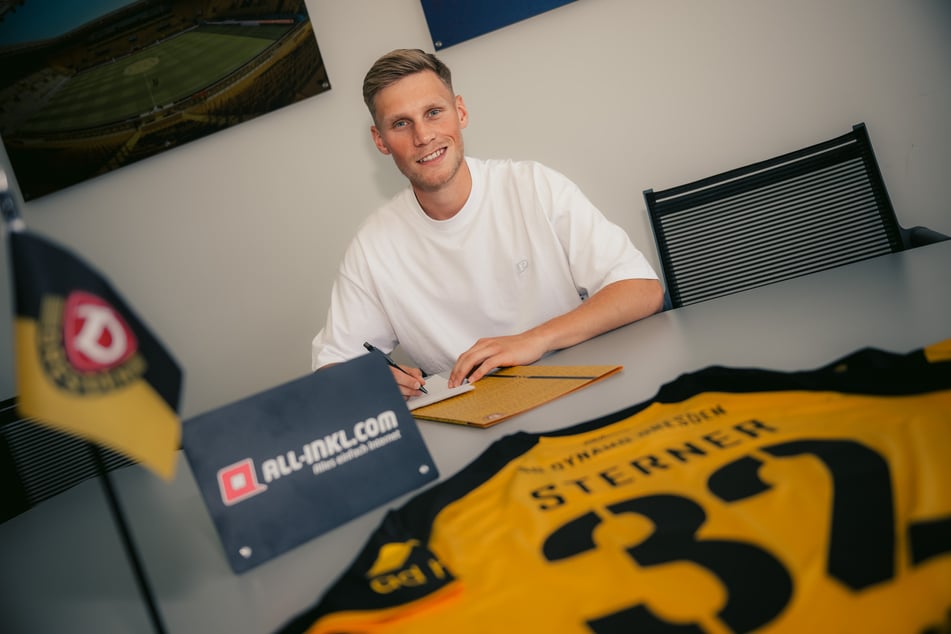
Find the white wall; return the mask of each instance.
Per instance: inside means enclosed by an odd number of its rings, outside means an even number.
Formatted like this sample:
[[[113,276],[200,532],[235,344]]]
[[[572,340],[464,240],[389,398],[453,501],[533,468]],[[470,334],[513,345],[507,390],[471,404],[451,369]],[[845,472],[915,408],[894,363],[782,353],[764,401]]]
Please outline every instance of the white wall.
[[[904,225],[924,224],[951,234],[947,181],[951,171],[951,6],[946,0],[720,0],[583,0],[441,52],[470,111],[467,152],[478,157],[536,158],[572,176],[609,217],[627,229],[638,246],[657,262],[640,192],[647,187],[664,188],[844,133],[857,121],[866,121],[896,210]],[[329,92],[175,150],[27,204],[20,204],[27,226],[73,248],[104,272],[171,349],[187,372],[182,415],[190,416],[309,372],[310,341],[323,322],[337,262],[360,220],[404,185],[395,167],[372,146],[361,96],[362,76],[377,56],[395,47],[433,48],[418,0],[309,0],[308,5],[333,88]],[[12,366],[8,260],[4,244],[0,280],[0,398],[16,394]],[[7,155],[0,150],[0,167],[11,172]]]

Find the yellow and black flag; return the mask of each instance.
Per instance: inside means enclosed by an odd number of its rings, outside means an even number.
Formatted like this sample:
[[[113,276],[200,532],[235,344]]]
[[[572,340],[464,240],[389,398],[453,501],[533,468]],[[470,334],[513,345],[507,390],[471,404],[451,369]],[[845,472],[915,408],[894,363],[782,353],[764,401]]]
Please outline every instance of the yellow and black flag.
[[[12,225],[8,234],[14,284],[16,371],[18,383],[18,408],[23,416],[121,452],[167,479],[173,476],[181,437],[181,426],[177,414],[183,375],[177,363],[105,279],[76,256],[61,247]]]

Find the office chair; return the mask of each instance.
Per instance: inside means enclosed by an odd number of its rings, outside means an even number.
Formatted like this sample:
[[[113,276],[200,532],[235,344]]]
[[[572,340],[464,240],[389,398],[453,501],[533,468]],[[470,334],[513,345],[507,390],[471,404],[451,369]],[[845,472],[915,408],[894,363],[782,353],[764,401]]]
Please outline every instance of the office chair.
[[[674,308],[920,245],[949,238],[925,227],[902,228],[897,220],[877,164],[865,124],[859,122],[848,134],[767,160],[662,191],[643,191],[664,275],[670,306]]]
[[[74,436],[40,425],[20,416],[16,409],[16,398],[0,401],[0,502],[0,524],[39,503],[99,474],[92,448],[89,443]],[[104,468],[109,471],[135,463],[124,456],[105,449],[100,452]]]

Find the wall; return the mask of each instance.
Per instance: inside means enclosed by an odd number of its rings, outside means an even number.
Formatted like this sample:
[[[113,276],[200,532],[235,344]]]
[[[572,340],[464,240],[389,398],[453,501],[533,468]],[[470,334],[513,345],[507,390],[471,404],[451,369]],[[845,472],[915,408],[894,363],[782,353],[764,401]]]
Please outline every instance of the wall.
[[[641,193],[647,187],[664,188],[846,132],[854,122],[866,121],[896,209],[904,225],[924,224],[951,234],[946,187],[951,158],[951,5],[944,0],[804,0],[797,2],[734,0],[713,3],[685,0],[583,0],[441,52],[470,108],[467,152],[477,157],[536,158],[572,176],[609,217],[627,229],[635,242],[657,264]],[[182,415],[187,417],[309,372],[311,339],[322,325],[337,264],[360,220],[404,185],[395,167],[372,146],[360,93],[363,74],[379,55],[395,47],[433,48],[418,0],[309,1],[308,5],[332,84],[331,91],[167,153],[32,202],[20,205],[27,226],[73,248],[107,275],[170,348],[187,372]],[[0,398],[16,394],[12,367],[8,258],[3,246],[0,282]],[[0,150],[0,167],[10,172],[8,157]]]

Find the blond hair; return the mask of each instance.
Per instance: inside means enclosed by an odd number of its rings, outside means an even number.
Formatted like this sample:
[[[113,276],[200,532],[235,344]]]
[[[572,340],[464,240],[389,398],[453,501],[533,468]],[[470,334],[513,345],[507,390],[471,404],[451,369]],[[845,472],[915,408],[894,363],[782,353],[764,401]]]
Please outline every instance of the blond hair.
[[[363,85],[363,98],[372,118],[376,121],[375,97],[382,90],[409,75],[428,70],[434,72],[453,94],[450,69],[434,55],[418,49],[396,49],[379,58],[366,74]]]

